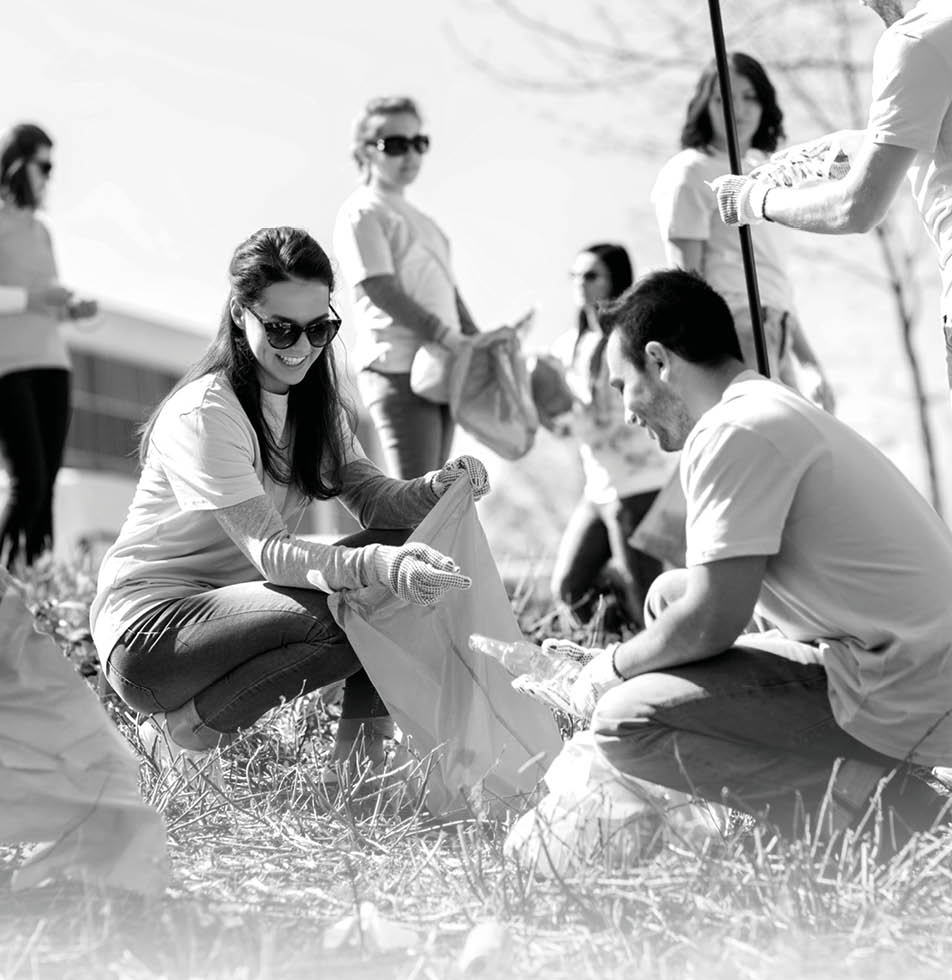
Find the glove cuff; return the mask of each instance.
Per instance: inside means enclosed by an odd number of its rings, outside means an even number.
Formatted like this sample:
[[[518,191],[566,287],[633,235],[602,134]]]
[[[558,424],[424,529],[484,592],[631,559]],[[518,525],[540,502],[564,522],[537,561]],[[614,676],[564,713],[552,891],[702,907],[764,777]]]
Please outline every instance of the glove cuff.
[[[755,180],[749,180],[747,184],[747,201],[748,209],[755,222],[766,220],[764,208],[765,203],[768,192],[772,189],[771,186]]]

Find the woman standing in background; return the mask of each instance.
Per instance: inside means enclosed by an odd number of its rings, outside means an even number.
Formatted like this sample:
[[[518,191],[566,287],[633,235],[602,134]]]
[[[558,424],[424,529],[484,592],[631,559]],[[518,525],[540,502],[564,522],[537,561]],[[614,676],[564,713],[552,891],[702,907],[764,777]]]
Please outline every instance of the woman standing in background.
[[[70,360],[59,327],[60,320],[90,317],[96,313],[95,301],[73,299],[71,292],[60,285],[49,232],[35,214],[43,203],[52,168],[52,139],[38,126],[25,123],[16,125],[0,139],[0,447],[6,460],[9,482],[7,498],[0,515],[0,559],[10,567],[21,560],[28,565],[53,544],[52,512],[54,485],[62,460],[70,414]]]
[[[640,628],[644,600],[648,587],[661,571],[661,562],[627,543],[676,466],[676,457],[662,451],[643,428],[626,424],[621,398],[609,387],[604,352],[607,338],[599,326],[596,310],[598,302],[619,297],[633,282],[633,272],[628,253],[621,245],[602,243],[589,246],[578,254],[571,270],[578,309],[576,325],[558,338],[551,350],[564,367],[566,380],[575,400],[569,429],[578,440],[585,481],[583,496],[573,511],[560,542],[551,585],[555,599],[568,605],[583,622],[591,618],[596,597],[596,581],[607,564],[622,587],[629,623]]]
[[[334,247],[341,271],[353,290],[357,338],[355,354],[360,394],[375,425],[390,474],[408,480],[440,466],[450,453],[454,427],[448,406],[423,399],[410,390],[410,371],[415,353],[424,343],[435,342],[452,351],[458,346],[460,335],[479,332],[459,293],[451,267],[449,239],[436,223],[406,200],[404,191],[419,175],[423,157],[430,147],[430,137],[422,132],[422,116],[414,100],[404,97],[371,99],[355,121],[352,151],[363,181],[341,207],[335,226]]]
[[[680,141],[682,149],[661,170],[651,195],[669,264],[700,274],[728,301],[746,363],[756,368],[756,356],[738,231],[721,223],[708,182],[730,170],[717,69],[713,63],[703,70],[688,106]],[[794,311],[792,289],[773,237],[775,230],[764,224],[752,234],[771,376],[801,390],[811,401],[832,412],[834,396]],[[733,51],[729,56],[737,136],[745,171],[764,163],[783,137],[783,114],[777,103],[775,90],[760,62],[748,55]]]

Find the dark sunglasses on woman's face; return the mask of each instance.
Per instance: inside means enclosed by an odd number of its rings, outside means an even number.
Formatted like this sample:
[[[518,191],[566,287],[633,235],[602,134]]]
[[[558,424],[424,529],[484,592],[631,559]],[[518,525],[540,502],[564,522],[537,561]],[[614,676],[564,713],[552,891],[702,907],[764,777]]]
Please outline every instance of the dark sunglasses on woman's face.
[[[36,160],[32,161],[43,176],[48,177],[51,175],[53,168],[53,163],[50,161],[45,161]]]
[[[384,137],[365,142],[367,146],[373,146],[387,156],[394,157],[406,155],[412,147],[417,153],[422,155],[427,152],[430,146],[430,136],[421,134],[411,137],[397,135]]]
[[[569,274],[572,279],[580,279],[585,282],[592,282],[600,278],[600,273],[595,270],[587,270],[583,272],[577,272],[573,271]]]
[[[282,350],[289,349],[296,344],[302,333],[306,333],[309,344],[315,348],[323,348],[332,342],[339,331],[342,321],[329,303],[330,313],[303,325],[288,320],[278,319],[265,321],[250,307],[245,308],[263,327],[268,343],[273,349]]]

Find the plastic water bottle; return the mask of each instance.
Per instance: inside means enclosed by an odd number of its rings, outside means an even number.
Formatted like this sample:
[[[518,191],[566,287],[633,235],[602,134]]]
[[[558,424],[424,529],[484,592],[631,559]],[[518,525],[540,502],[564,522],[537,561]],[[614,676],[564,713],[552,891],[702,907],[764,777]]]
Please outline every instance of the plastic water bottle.
[[[555,680],[564,684],[571,684],[581,669],[581,665],[576,661],[566,657],[546,653],[539,647],[525,641],[504,641],[478,634],[472,634],[468,642],[471,650],[491,657],[501,663],[511,675],[518,676],[527,674],[538,680]]]

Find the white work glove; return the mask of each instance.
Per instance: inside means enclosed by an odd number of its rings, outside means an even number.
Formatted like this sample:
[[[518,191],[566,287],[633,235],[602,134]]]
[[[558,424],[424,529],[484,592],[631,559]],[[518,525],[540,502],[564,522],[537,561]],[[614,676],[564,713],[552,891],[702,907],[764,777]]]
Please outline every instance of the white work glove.
[[[491,490],[487,471],[481,461],[469,455],[464,455],[455,458],[445,463],[441,470],[433,472],[430,477],[431,487],[436,495],[440,498],[463,474],[468,478],[471,488],[474,501],[478,501]]]
[[[707,184],[714,193],[721,219],[726,225],[733,226],[762,223],[765,219],[764,206],[766,196],[772,185],[759,182],[748,177],[726,173]]]
[[[380,581],[389,587],[393,594],[404,601],[423,606],[428,606],[438,601],[451,589],[469,589],[473,581],[461,573],[453,559],[422,543],[411,543],[400,547],[377,545],[374,556],[374,569]]]
[[[571,713],[586,721],[590,720],[599,700],[606,692],[623,683],[623,679],[618,674],[614,665],[614,654],[620,644],[616,643],[603,650],[599,649],[589,649],[561,641],[546,640],[543,644],[543,649],[552,652],[559,650],[564,655],[570,655],[569,648],[573,648],[589,658],[583,667],[568,693]]]

